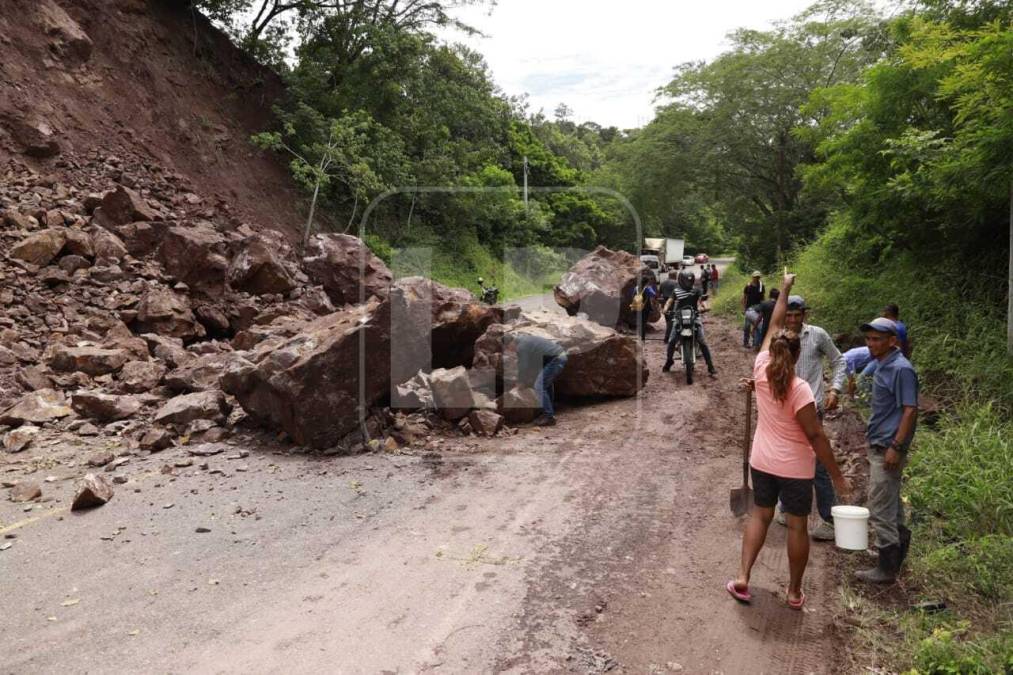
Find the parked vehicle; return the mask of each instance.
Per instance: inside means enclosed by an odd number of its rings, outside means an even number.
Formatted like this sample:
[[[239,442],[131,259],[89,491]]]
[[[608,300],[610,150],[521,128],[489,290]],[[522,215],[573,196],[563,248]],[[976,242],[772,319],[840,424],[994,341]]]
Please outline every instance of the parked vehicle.
[[[700,264],[709,263],[709,256],[705,253],[699,253],[695,256],[694,261],[695,263]]]
[[[692,266],[695,262],[694,256],[689,255],[685,255],[682,259],[682,264],[684,267],[688,266]]]
[[[675,264],[682,262],[684,246],[684,240],[672,238],[645,238],[640,258],[646,264],[648,256],[657,260],[658,266],[649,265],[658,274],[668,271]]]
[[[480,276],[477,281],[481,289],[481,292],[479,297],[482,302],[491,305],[497,304],[498,300],[499,288],[492,286],[488,287],[484,286],[484,279]]]

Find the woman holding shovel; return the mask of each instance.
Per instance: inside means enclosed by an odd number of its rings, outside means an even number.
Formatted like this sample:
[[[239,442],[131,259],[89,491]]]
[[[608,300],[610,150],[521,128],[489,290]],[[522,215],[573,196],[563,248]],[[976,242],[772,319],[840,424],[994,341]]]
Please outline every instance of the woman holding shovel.
[[[782,286],[759,354],[754,363],[753,379],[748,383],[756,392],[758,415],[757,428],[753,439],[750,462],[755,501],[743,537],[740,569],[737,578],[726,583],[726,590],[739,601],[749,603],[752,598],[749,588],[750,573],[763,544],[780,497],[788,522],[787,550],[790,574],[786,600],[789,608],[801,610],[806,599],[801,587],[809,552],[808,519],[812,506],[816,457],[827,467],[837,493],[842,499],[850,494],[851,486],[839,469],[817,414],[814,398],[809,385],[795,374],[795,365],[800,349],[799,335],[783,329],[788,298],[796,276],[785,271]]]

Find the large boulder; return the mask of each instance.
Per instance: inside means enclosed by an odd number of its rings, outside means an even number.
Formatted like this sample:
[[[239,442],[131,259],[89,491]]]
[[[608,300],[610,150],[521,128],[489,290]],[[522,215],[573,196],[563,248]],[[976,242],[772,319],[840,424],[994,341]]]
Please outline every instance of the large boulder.
[[[45,266],[54,260],[63,248],[66,242],[66,230],[62,228],[50,228],[30,235],[12,247],[9,254],[11,258],[16,258],[40,267]]]
[[[191,226],[176,226],[168,228],[162,237],[156,256],[169,275],[193,288],[213,292],[221,292],[224,288],[229,265],[227,257],[227,240],[209,224],[201,222]]]
[[[420,371],[427,372],[433,368],[471,367],[474,356],[474,344],[484,333],[489,326],[502,320],[502,310],[478,302],[467,290],[447,287],[423,277],[410,277],[399,280],[390,291],[397,301],[392,306],[392,353],[391,376],[395,385],[405,382]]]
[[[124,225],[137,221],[151,221],[157,219],[157,214],[137,192],[124,186],[118,186],[117,189],[103,196],[101,208],[104,218],[116,225]]]
[[[326,449],[357,428],[370,407],[388,392],[390,380],[391,299],[387,298],[342,310],[309,323],[296,335],[278,343],[268,340],[258,345],[243,359],[232,365],[222,378],[222,387],[236,398],[250,417],[264,424],[285,430],[297,444]]]
[[[510,356],[504,359],[502,346],[504,333],[537,335],[552,340],[566,349],[568,358],[566,366],[555,382],[556,392],[563,395],[576,396],[634,396],[647,382],[648,372],[638,340],[578,317],[562,317],[544,310],[524,314],[513,324],[494,324],[475,345],[476,354],[474,364],[476,369],[493,369],[502,376],[508,391],[517,381],[518,370],[516,357]],[[518,384],[531,386],[531,381]]]
[[[295,288],[297,284],[275,253],[274,247],[267,241],[259,237],[251,237],[245,241],[243,247],[234,257],[228,269],[228,282],[234,288],[258,295],[269,294],[285,294]]]
[[[50,389],[40,389],[25,394],[13,405],[0,413],[0,425],[13,426],[18,426],[25,423],[40,424],[56,420],[73,414],[73,410],[66,405],[66,399],[61,392]]]
[[[637,316],[629,307],[635,292],[636,283],[642,268],[640,260],[635,256],[624,251],[613,251],[603,246],[599,247],[573,265],[554,289],[554,296],[557,302],[571,317],[583,312],[592,321],[610,328],[626,327],[636,326]],[[649,319],[653,322],[660,319],[660,313],[656,310]]]
[[[138,306],[138,311],[133,327],[137,333],[155,333],[160,335],[189,341],[206,335],[204,327],[196,321],[187,298],[168,289],[154,286],[146,291]]]
[[[47,364],[55,371],[62,372],[82,372],[92,376],[102,375],[118,371],[130,359],[130,355],[125,349],[110,349],[88,346],[77,347],[60,344],[53,347]]]
[[[307,244],[302,263],[303,268],[313,282],[322,286],[335,305],[358,304],[361,300],[368,300],[372,297],[385,298],[394,277],[384,262],[374,254],[362,240],[351,235],[327,233],[314,235]]]

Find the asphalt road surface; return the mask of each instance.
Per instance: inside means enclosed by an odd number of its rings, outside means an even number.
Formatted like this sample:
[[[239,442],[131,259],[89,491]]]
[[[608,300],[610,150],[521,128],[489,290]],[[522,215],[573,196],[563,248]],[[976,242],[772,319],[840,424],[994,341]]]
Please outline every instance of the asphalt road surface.
[[[749,372],[752,355],[738,347],[736,326],[707,320],[720,376],[687,387],[680,373],[660,374],[661,342],[647,342],[651,379],[638,399],[563,404],[557,427],[493,439],[445,438],[434,452],[328,457],[293,454],[279,444],[246,442],[247,457],[219,455],[161,473],[164,465],[187,464],[186,449],[174,448],[118,468],[127,479],[107,505],[84,514],[65,511],[73,482],[59,478],[64,467],[40,467],[35,478],[54,475],[44,490],[57,499],[29,512],[6,501],[0,506],[0,532],[12,546],[0,552],[0,672],[292,673],[297,672],[596,672],[787,673],[830,672],[838,661],[833,626],[834,576],[825,544],[815,545],[805,587],[810,599],[804,613],[789,610],[782,599],[788,574],[783,532],[775,526],[757,565],[751,607],[739,606],[722,588],[736,570],[742,523],[728,512],[728,491],[740,481],[744,399],[734,380]]]

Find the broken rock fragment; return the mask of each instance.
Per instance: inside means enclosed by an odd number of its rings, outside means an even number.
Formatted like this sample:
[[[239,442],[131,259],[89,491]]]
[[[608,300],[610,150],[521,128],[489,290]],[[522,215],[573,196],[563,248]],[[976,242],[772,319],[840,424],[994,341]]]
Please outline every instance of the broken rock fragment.
[[[472,431],[477,434],[483,436],[494,436],[504,425],[504,416],[488,410],[474,410],[469,413],[468,418]]]
[[[92,376],[102,375],[118,371],[129,359],[127,352],[122,349],[107,349],[87,346],[75,347],[64,345],[58,345],[53,348],[48,363],[53,370],[61,372],[83,372]]]
[[[10,256],[40,267],[49,265],[57,256],[66,243],[66,231],[62,228],[53,228],[40,231],[31,235],[12,247],[9,254]]]
[[[71,507],[71,511],[94,508],[103,505],[113,498],[114,492],[113,488],[109,481],[101,475],[88,473],[80,482]]]
[[[91,391],[81,391],[72,395],[71,404],[74,410],[83,416],[105,422],[120,420],[135,415],[143,406],[137,398],[127,395],[114,395]]]
[[[154,421],[160,424],[185,426],[196,420],[210,420],[214,422],[223,422],[230,411],[229,407],[222,392],[218,390],[197,392],[178,396],[171,399],[164,404],[155,415]]]
[[[116,190],[105,195],[102,201],[102,212],[113,224],[124,225],[136,221],[151,221],[156,219],[157,215],[136,191],[120,185]]]
[[[11,453],[15,453],[20,452],[28,448],[40,430],[37,426],[24,425],[16,429],[10,431],[5,434],[3,440],[3,444],[6,450]]]
[[[37,482],[29,481],[23,481],[14,485],[10,492],[10,501],[17,503],[22,503],[39,499],[42,495],[42,491],[41,487]]]
[[[0,413],[0,425],[17,426],[26,423],[41,424],[72,415],[73,411],[66,403],[66,399],[61,392],[51,389],[40,389],[23,395],[13,406]]]
[[[384,262],[374,254],[362,240],[351,235],[327,233],[314,235],[309,240],[303,260],[303,268],[312,280],[323,287],[330,299],[337,305],[356,304],[360,303],[360,293],[365,301],[373,297],[385,298],[394,277]]]

